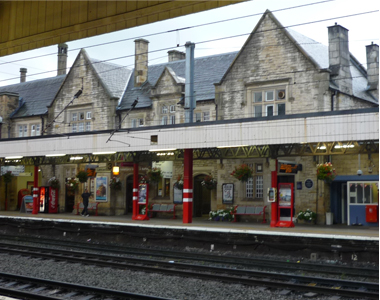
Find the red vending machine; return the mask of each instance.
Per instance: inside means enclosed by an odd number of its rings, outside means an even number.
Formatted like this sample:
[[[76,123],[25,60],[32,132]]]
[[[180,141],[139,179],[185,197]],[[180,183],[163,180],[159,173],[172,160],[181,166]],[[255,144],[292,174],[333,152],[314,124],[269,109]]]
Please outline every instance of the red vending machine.
[[[58,189],[52,188],[50,186],[46,186],[44,187],[40,187],[39,190],[39,212],[44,213],[58,213]]]
[[[293,217],[294,213],[294,183],[279,183],[278,186],[278,221],[275,227],[294,227]]]

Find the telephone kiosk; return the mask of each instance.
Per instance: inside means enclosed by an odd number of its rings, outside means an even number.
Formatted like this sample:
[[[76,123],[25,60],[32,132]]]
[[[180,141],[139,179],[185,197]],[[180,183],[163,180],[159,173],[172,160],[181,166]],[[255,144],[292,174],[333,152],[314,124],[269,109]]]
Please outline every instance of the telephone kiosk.
[[[293,219],[294,213],[294,183],[279,183],[278,186],[277,198],[278,204],[278,222],[276,223],[276,227],[294,227]],[[284,214],[288,216],[281,216],[282,211]]]

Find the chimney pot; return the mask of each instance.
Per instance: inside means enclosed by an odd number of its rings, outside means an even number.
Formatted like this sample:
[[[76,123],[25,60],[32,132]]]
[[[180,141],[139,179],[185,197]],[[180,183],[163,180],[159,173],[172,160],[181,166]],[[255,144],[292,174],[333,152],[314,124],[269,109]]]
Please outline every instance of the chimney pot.
[[[62,44],[58,44],[58,53],[57,72],[57,76],[66,74],[67,64],[67,55],[68,45],[64,43],[60,43]]]
[[[26,82],[26,78],[27,68],[20,68],[20,80],[21,84],[22,82]]]
[[[183,52],[182,52],[175,50],[170,50],[172,51],[168,51],[168,61],[171,62],[171,61],[184,60],[186,58],[186,54]]]
[[[149,41],[148,41],[144,39],[138,39],[134,41],[135,43],[135,60],[134,81],[134,86],[137,87],[141,86],[148,78],[148,47]]]
[[[371,45],[366,46],[366,51],[367,69],[367,73],[369,90],[375,91],[375,93],[377,89],[377,99],[378,97],[379,73],[379,45],[375,44],[372,41]]]

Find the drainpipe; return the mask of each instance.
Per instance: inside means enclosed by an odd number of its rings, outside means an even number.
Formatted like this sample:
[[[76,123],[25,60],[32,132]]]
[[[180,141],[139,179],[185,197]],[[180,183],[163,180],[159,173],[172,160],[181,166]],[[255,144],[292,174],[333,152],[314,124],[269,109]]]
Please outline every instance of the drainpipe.
[[[42,115],[41,118],[41,135],[43,135],[42,128],[44,128],[44,119]]]
[[[334,111],[334,100],[337,94],[337,92],[335,89],[331,95],[331,111]]]

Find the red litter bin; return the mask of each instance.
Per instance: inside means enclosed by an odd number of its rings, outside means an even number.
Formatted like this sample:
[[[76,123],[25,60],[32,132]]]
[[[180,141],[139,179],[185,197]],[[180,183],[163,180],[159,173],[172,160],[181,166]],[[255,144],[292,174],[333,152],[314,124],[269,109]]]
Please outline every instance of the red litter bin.
[[[378,205],[367,205],[366,208],[366,222],[371,223],[377,223],[378,221]]]

